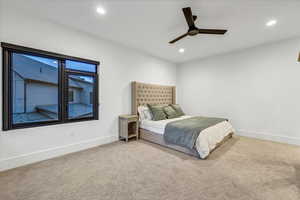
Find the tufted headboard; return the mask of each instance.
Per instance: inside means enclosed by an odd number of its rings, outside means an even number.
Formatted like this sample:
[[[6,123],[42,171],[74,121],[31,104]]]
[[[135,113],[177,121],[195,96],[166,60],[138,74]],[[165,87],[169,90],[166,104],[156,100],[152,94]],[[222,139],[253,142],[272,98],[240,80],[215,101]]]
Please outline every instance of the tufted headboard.
[[[174,86],[169,86],[150,84],[135,82],[136,81],[132,82],[132,114],[137,114],[137,112],[138,106],[142,105],[153,104],[176,104],[176,87]]]

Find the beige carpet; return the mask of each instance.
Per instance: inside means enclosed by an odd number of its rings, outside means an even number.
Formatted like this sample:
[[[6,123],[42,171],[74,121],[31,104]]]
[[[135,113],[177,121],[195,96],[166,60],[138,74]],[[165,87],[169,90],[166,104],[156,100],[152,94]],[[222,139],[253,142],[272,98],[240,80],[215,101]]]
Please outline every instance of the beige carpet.
[[[132,141],[128,143],[118,142],[31,165],[0,173],[0,200],[154,200],[158,199],[167,200],[290,200],[300,200],[300,151],[299,147],[240,137],[235,137],[211,154],[208,160],[201,160],[142,141]]]

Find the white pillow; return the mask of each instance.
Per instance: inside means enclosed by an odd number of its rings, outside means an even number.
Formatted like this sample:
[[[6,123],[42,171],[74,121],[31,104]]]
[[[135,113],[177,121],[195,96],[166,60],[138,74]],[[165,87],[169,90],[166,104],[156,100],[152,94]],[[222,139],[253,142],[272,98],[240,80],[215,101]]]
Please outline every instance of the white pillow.
[[[140,121],[147,120],[152,120],[152,115],[148,107],[149,106],[139,106],[138,109],[139,117]]]

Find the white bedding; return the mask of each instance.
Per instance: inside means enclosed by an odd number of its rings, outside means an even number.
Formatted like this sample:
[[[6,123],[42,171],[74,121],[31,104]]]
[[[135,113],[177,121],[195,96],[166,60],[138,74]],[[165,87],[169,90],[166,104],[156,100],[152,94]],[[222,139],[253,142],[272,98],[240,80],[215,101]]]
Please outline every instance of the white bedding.
[[[170,122],[176,121],[184,119],[191,118],[191,116],[189,116],[185,115],[185,116],[178,117],[178,118],[162,120],[157,121],[149,120],[142,120],[140,123],[140,127],[146,130],[148,130],[156,133],[161,134],[163,135],[165,130],[166,125]]]
[[[235,131],[231,124],[227,121],[226,121],[219,123],[202,131],[198,138],[197,139],[195,146],[199,154],[202,159],[206,158],[209,155],[210,151],[214,149],[218,143],[222,141],[226,136]],[[177,118],[164,120],[157,121],[149,120],[142,120],[140,123],[140,127],[146,130],[148,130],[163,135],[165,130],[166,125],[170,122],[190,118],[193,116],[186,116],[188,115]]]

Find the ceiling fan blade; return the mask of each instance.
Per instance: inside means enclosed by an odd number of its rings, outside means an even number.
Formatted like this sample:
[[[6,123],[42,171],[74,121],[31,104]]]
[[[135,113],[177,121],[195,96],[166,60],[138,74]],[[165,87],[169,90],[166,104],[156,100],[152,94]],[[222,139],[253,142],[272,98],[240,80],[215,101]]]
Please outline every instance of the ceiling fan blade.
[[[189,34],[187,33],[184,34],[169,42],[171,44],[172,44],[185,37]]]
[[[195,15],[193,15],[193,17],[194,23],[197,19],[197,16]]]
[[[187,23],[189,27],[194,27],[195,25],[194,26],[194,21],[191,9],[190,7],[187,7],[182,9]]]
[[[228,30],[216,29],[198,29],[199,32],[197,33],[202,34],[221,34],[222,35],[226,33],[227,31]]]

